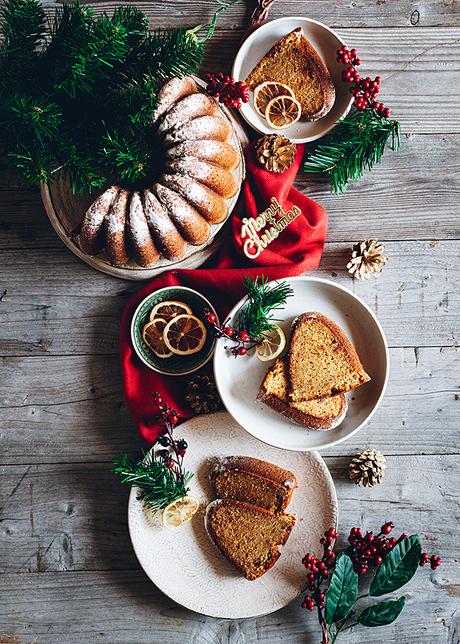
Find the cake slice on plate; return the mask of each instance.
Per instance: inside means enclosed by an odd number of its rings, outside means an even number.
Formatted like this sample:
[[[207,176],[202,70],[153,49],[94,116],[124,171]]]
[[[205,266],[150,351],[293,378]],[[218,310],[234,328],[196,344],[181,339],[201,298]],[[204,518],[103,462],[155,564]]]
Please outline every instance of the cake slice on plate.
[[[280,555],[279,546],[285,544],[296,522],[295,516],[288,514],[275,514],[263,508],[245,502],[227,499],[217,499],[208,505],[206,515],[206,527],[211,538],[217,547],[241,572],[247,580],[256,580],[275,564]]]
[[[259,390],[258,399],[276,411],[288,418],[295,423],[310,429],[326,430],[335,428],[342,422],[347,410],[347,403],[344,395],[340,394],[326,398],[301,402],[294,402],[289,400],[288,391],[287,356],[278,359],[266,375]]]
[[[349,391],[367,382],[371,379],[365,371],[356,351],[342,329],[334,322],[324,315],[316,312],[308,312],[299,316],[294,322],[292,329],[290,351],[287,359],[288,369],[288,394],[290,401],[296,403],[333,396],[340,393]]]
[[[210,476],[216,495],[223,499],[231,499],[251,503],[276,514],[284,511],[290,502],[294,490],[297,485],[296,476],[291,472],[271,463],[247,456],[231,456],[219,460],[212,469]]]
[[[302,110],[302,118],[309,121],[314,121],[326,115],[331,109],[335,100],[335,88],[330,74],[326,66],[314,48],[304,35],[300,27],[280,39],[260,61],[244,81],[252,90],[265,81],[279,82],[289,86],[293,90],[295,98],[300,102]]]

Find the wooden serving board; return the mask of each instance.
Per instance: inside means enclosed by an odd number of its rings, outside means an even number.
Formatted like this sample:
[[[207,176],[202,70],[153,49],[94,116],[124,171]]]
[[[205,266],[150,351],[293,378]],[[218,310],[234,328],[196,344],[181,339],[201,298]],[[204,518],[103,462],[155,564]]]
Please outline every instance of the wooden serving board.
[[[98,193],[78,195],[72,193],[69,182],[64,173],[50,184],[41,184],[41,195],[47,215],[54,229],[60,238],[73,253],[93,268],[110,275],[124,279],[133,280],[143,280],[150,279],[165,270],[178,268],[189,269],[197,268],[213,255],[222,243],[226,233],[225,221],[211,226],[211,233],[207,243],[198,247],[189,244],[185,256],[180,261],[172,262],[162,257],[154,266],[145,268],[133,263],[124,267],[117,267],[110,264],[103,252],[97,255],[89,255],[81,250],[76,241],[76,236],[83,217],[87,209],[97,196]],[[241,122],[230,110],[219,104],[222,114],[232,122],[234,133],[231,142],[240,152],[241,162],[234,172],[240,189],[232,198],[228,200],[229,216],[237,205],[242,183],[245,176],[245,164],[243,150],[249,140]],[[194,79],[202,86],[205,84],[198,79]]]

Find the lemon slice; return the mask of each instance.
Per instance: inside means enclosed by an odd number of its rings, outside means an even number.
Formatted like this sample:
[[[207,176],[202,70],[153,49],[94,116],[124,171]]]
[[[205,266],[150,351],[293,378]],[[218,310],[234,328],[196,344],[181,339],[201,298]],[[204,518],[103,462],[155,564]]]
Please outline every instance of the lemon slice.
[[[169,358],[174,354],[167,347],[164,340],[164,335],[163,333],[167,323],[165,319],[161,318],[155,318],[144,326],[142,330],[142,337],[145,343],[151,350],[154,354],[160,358]]]
[[[207,333],[206,329],[202,321],[194,315],[182,314],[169,321],[164,330],[163,335],[165,344],[170,351],[175,354],[185,356],[197,353],[202,349],[206,341]]]
[[[266,362],[276,358],[281,354],[285,347],[286,343],[285,335],[282,329],[277,325],[273,325],[271,330],[264,334],[264,339],[261,344],[256,346],[256,355],[262,362]]]
[[[299,120],[301,116],[301,106],[298,100],[289,95],[282,95],[270,100],[266,108],[265,117],[271,127],[278,130],[288,128]]]
[[[157,303],[152,309],[149,316],[150,322],[156,318],[160,318],[164,319],[168,322],[179,315],[184,314],[192,314],[192,310],[186,303],[179,301],[170,301],[165,301]]]
[[[254,106],[256,110],[261,116],[265,118],[265,114],[268,103],[274,98],[283,95],[289,95],[295,98],[293,90],[287,85],[279,82],[271,81],[265,81],[256,87],[254,91]]]
[[[170,503],[164,510],[162,516],[162,520],[163,526],[169,529],[174,529],[190,521],[193,516],[197,511],[199,507],[199,502],[194,496],[185,496]]]

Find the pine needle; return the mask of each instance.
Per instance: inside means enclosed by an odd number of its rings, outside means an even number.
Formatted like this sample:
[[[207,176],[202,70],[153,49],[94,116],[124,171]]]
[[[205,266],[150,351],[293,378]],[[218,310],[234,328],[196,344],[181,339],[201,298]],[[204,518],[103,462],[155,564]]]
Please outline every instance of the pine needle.
[[[388,144],[392,150],[397,151],[400,146],[401,130],[399,122],[379,117],[370,109],[363,112],[356,112],[340,121],[326,142],[317,146],[315,150],[304,163],[304,171],[308,173],[320,172],[329,174],[330,185],[333,192],[338,193],[346,190],[350,181],[355,181],[362,177],[366,170],[371,170],[381,159]]]
[[[273,317],[272,312],[284,308],[287,298],[293,295],[293,290],[289,285],[284,282],[277,282],[273,285],[269,284],[268,280],[263,276],[252,281],[247,275],[244,279],[244,285],[248,293],[248,299],[241,310],[237,318],[237,330],[246,330],[252,339],[260,339],[264,333],[270,330],[273,325],[273,321],[279,321],[277,318]]]

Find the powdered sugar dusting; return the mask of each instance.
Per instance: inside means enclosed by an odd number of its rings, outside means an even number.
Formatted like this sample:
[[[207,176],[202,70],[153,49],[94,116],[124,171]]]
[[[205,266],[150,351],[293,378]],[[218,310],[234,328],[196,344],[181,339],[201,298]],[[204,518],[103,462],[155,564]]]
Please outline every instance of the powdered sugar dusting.
[[[129,225],[133,241],[136,246],[140,247],[149,241],[150,234],[141,199],[138,192],[134,192],[132,196],[129,212]]]
[[[120,189],[121,188],[116,185],[111,186],[97,198],[87,210],[84,219],[83,226],[96,231],[102,224],[104,219],[112,205]]]
[[[128,190],[122,190],[119,194],[107,215],[105,223],[108,235],[114,235],[124,231],[126,222],[126,213],[129,194]]]
[[[227,141],[230,137],[232,132],[232,128],[229,122],[219,115],[213,115],[211,116],[200,116],[182,124],[168,133],[165,139],[166,145],[176,142],[180,142],[189,140],[216,139],[222,141]]]
[[[213,98],[202,93],[198,92],[187,96],[181,99],[167,112],[159,126],[159,132],[164,132],[189,120],[200,116],[216,114],[217,110],[216,102]]]
[[[198,91],[195,81],[190,77],[184,77],[182,78],[174,77],[166,83],[160,91],[158,97],[158,104],[153,115],[153,122],[155,122],[179,100],[183,97]]]

